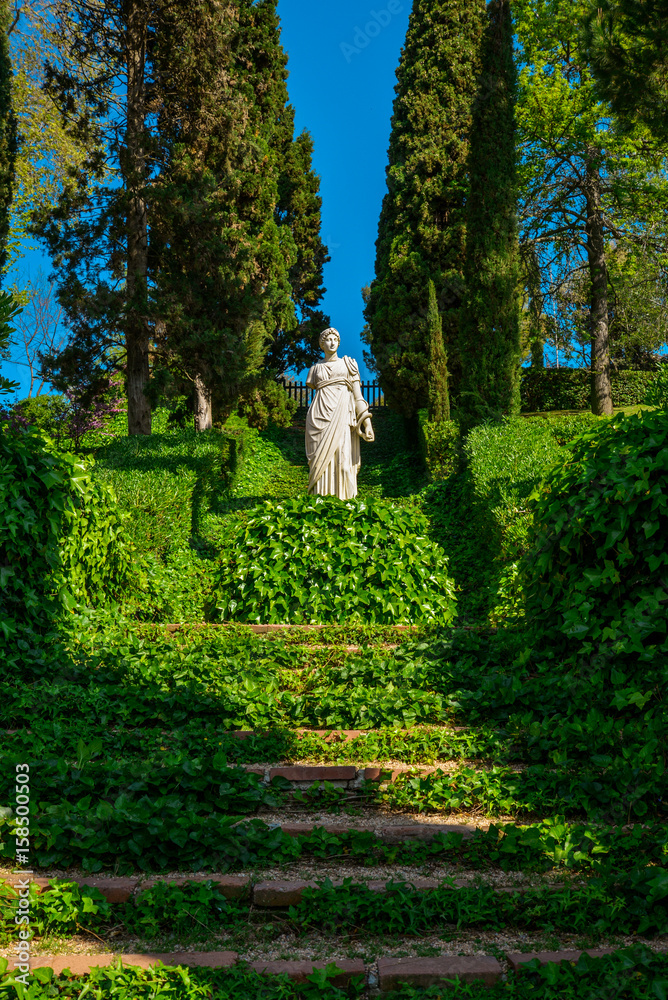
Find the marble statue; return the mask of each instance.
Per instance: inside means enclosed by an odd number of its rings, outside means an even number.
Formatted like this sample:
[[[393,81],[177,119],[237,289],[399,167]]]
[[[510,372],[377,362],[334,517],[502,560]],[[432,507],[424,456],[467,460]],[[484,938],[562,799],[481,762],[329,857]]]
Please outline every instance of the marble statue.
[[[369,408],[362,395],[358,365],[355,360],[346,356],[339,358],[337,353],[341,337],[336,329],[328,328],[320,334],[320,344],[325,356],[324,361],[316,364],[309,370],[306,385],[316,391],[307,414],[305,442],[310,471],[308,493],[320,495],[334,495],[342,499],[351,499],[357,495],[357,475],[361,464],[360,453],[360,438],[372,443],[374,437]]]

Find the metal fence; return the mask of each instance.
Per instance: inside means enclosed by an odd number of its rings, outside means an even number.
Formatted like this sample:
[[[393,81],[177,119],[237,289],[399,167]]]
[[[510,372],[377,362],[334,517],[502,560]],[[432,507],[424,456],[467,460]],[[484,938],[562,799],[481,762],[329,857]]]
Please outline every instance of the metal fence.
[[[309,406],[316,391],[308,387],[304,383],[282,378],[280,382],[290,398],[297,400],[298,406],[303,407]],[[360,382],[363,397],[371,409],[377,409],[386,405],[382,389],[377,381]]]

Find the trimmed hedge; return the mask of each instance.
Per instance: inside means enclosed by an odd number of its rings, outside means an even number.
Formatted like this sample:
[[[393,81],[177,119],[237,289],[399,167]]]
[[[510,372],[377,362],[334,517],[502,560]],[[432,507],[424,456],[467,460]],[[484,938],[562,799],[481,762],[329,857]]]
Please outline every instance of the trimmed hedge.
[[[585,410],[591,407],[590,392],[591,372],[583,369],[540,369],[528,368],[521,371],[521,412],[537,412],[557,410]],[[612,373],[611,379],[612,385],[613,405],[617,407],[639,405],[643,403],[650,387],[656,379],[656,371],[642,371],[624,370]]]

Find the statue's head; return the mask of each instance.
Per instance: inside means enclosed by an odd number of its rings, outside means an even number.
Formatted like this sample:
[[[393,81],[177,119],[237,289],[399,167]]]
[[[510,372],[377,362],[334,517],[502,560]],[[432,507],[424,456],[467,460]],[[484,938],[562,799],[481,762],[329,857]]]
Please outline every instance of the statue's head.
[[[340,342],[340,334],[334,327],[330,327],[322,331],[319,338],[320,347],[324,349],[324,343],[325,339],[331,336],[335,337],[337,341],[337,347]]]

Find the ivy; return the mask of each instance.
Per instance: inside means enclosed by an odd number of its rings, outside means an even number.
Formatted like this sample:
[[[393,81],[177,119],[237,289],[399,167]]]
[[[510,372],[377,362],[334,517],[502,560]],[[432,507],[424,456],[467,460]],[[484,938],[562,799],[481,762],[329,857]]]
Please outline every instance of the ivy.
[[[209,619],[251,622],[316,623],[339,622],[398,623],[418,621],[450,622],[455,614],[454,586],[447,574],[447,557],[437,545],[427,539],[428,524],[423,516],[408,513],[386,502],[342,501],[334,497],[305,497],[265,504],[232,529],[226,541],[209,606]]]
[[[529,550],[521,569],[527,596],[527,605],[543,637],[565,653],[574,652],[598,671],[602,683],[609,684],[616,695],[618,709],[636,703],[640,709],[653,697],[651,687],[642,681],[649,665],[660,673],[668,651],[665,608],[668,601],[668,416],[660,411],[646,411],[633,416],[620,415],[574,441],[571,460],[553,471],[543,492],[534,498],[534,521]]]
[[[15,635],[20,622],[43,627],[51,614],[61,609],[72,610],[76,605],[105,601],[137,582],[131,547],[125,541],[124,521],[110,489],[94,480],[89,463],[70,454],[53,452],[49,440],[31,432],[10,432],[6,425],[0,427],[0,626],[6,638]]]

